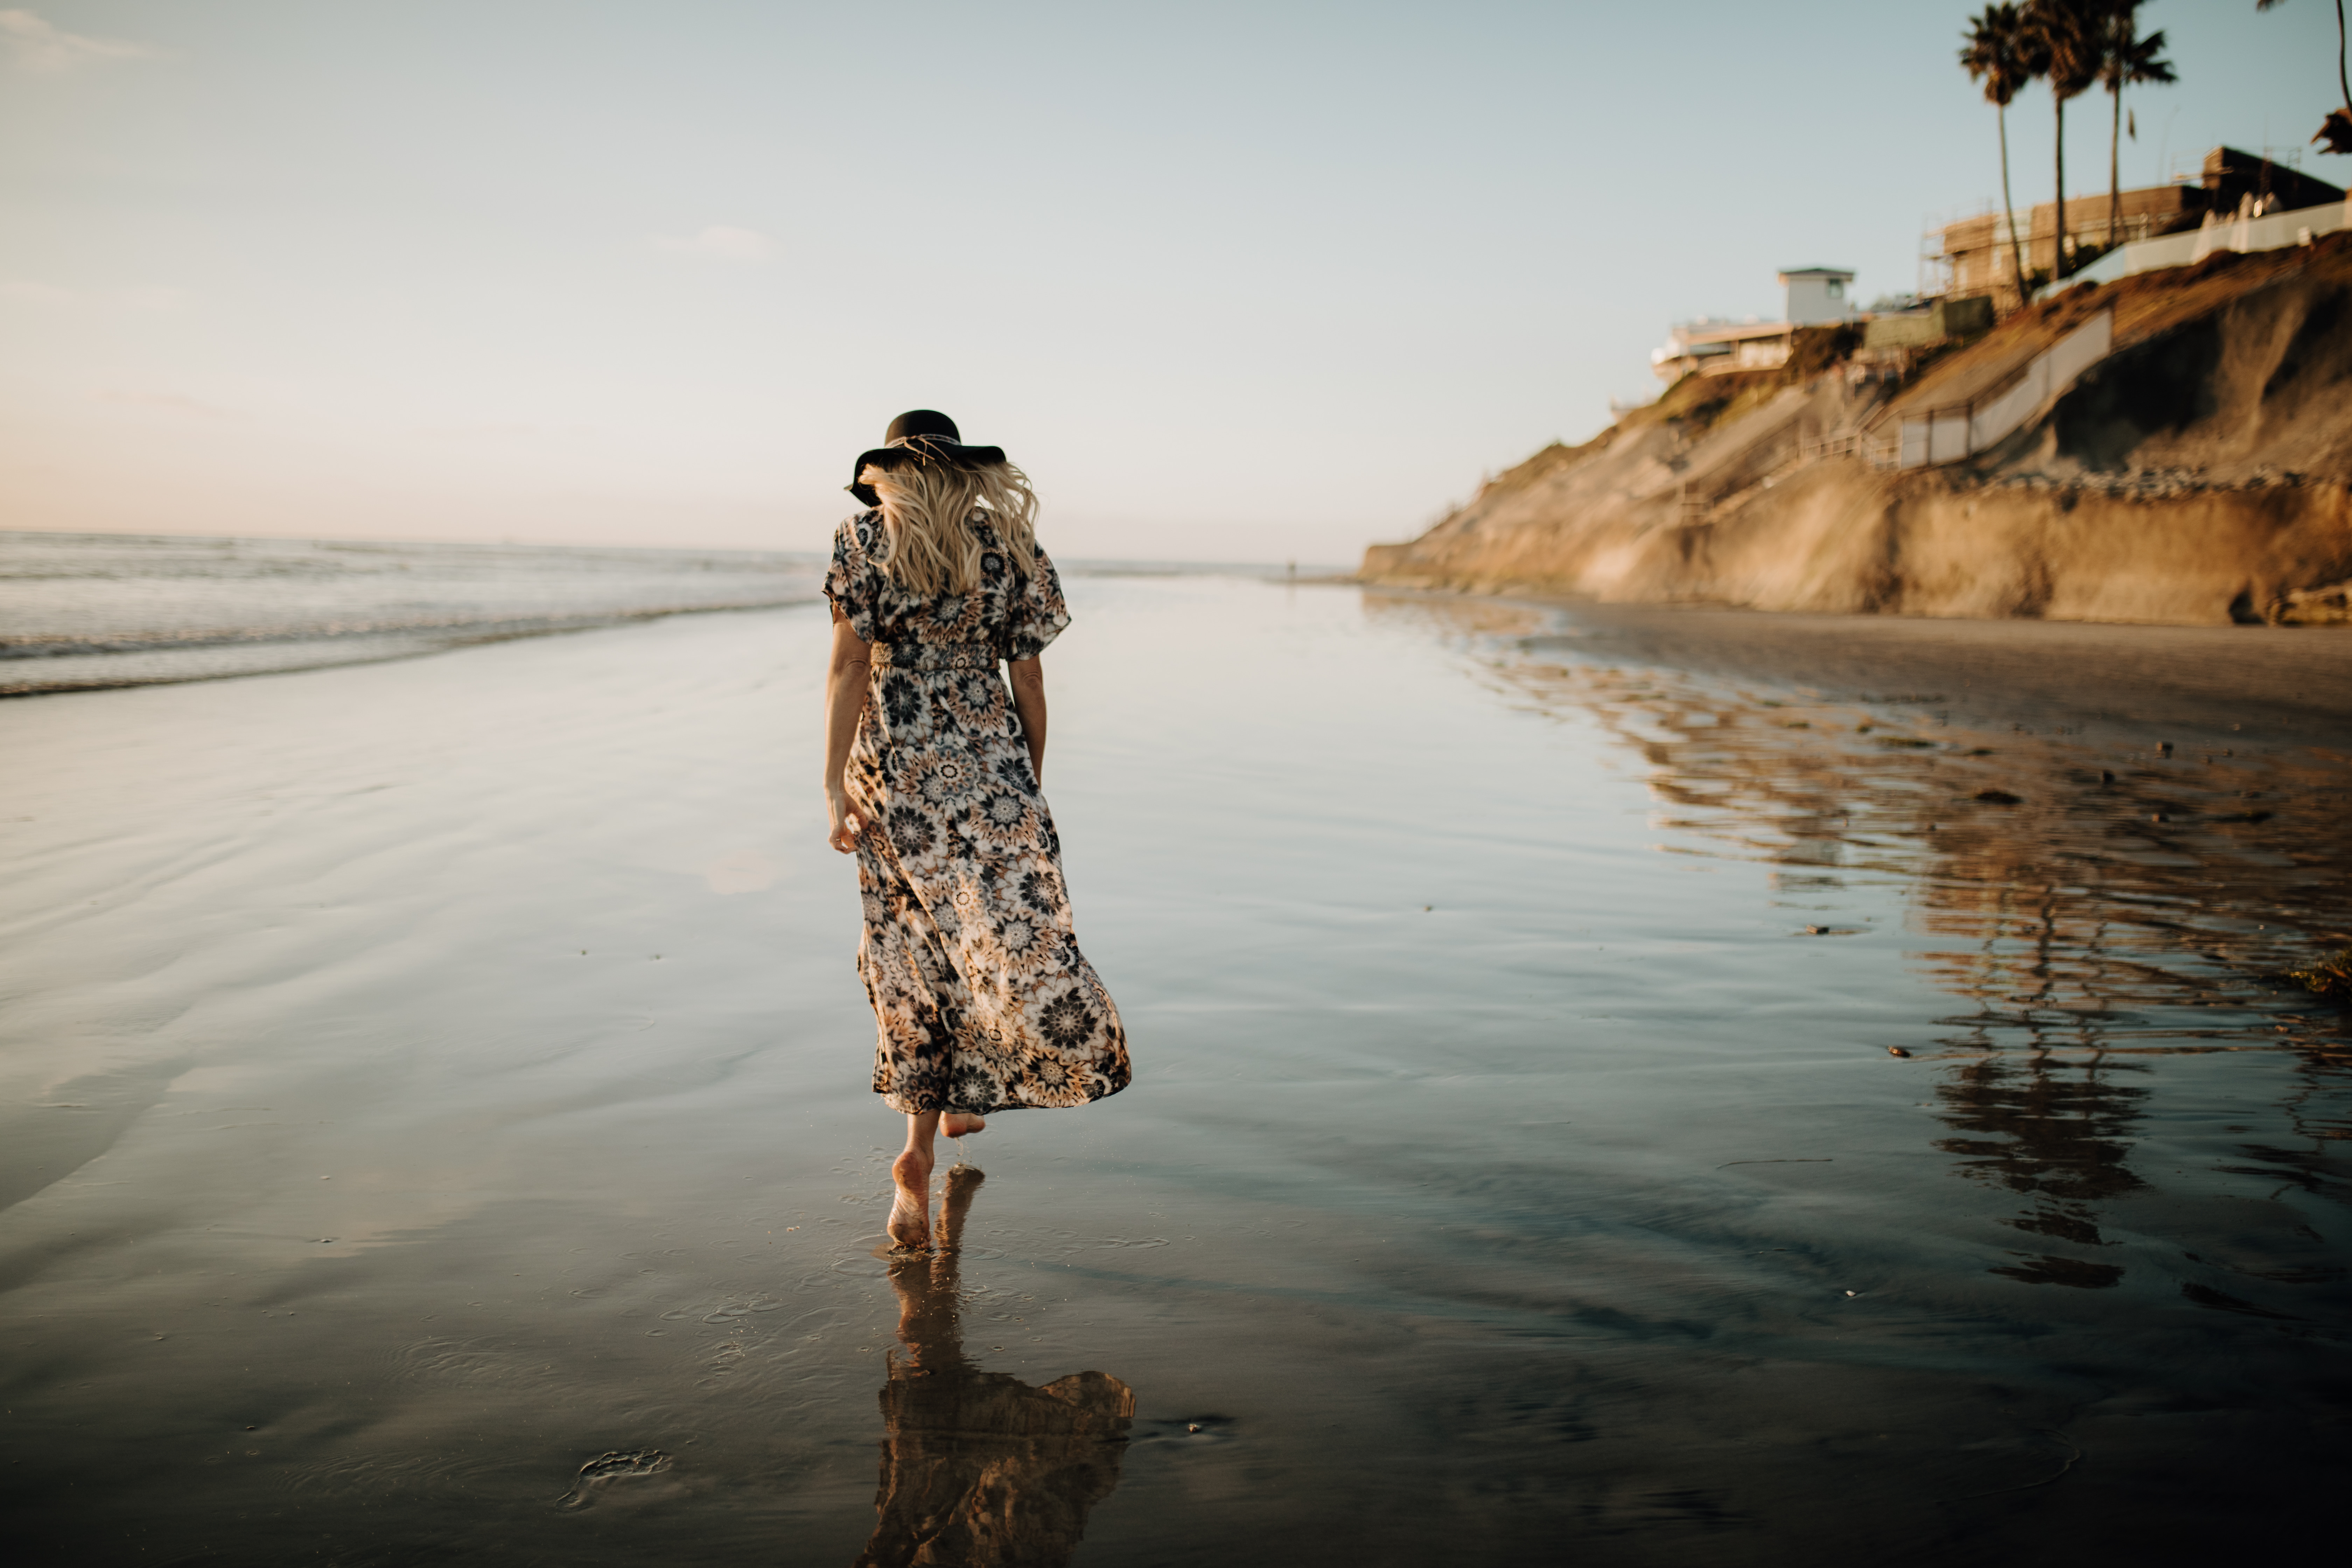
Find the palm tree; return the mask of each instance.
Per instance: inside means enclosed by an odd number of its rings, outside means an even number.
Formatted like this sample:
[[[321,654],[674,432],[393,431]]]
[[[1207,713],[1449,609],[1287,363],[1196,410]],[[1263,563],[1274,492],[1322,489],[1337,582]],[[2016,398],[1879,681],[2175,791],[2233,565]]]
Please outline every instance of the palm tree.
[[[2161,29],[2143,38],[2137,37],[2137,10],[2140,0],[2110,0],[2107,16],[2102,17],[2096,42],[2098,48],[2098,78],[2111,96],[2110,206],[2106,244],[2111,249],[2116,242],[2120,218],[2119,147],[2122,126],[2122,90],[2126,84],[2169,84],[2178,79],[2171,63],[2160,58],[2167,37]]]
[[[2068,238],[2064,189],[2064,103],[2096,82],[2099,64],[2095,44],[2100,12],[2105,9],[2105,0],[2026,0],[2024,21],[2047,59],[2042,73],[2051,85],[2056,119],[2055,153],[2055,232],[2053,237],[2053,278],[2063,278],[2068,271]]]
[[[2018,4],[1992,4],[1972,19],[1958,58],[1971,80],[1983,80],[1985,98],[1996,106],[2000,138],[2004,216],[2008,227],[2015,279],[2021,300],[2026,291],[2026,272],[2022,249],[2015,230],[2005,126],[2005,110],[2018,90],[2042,73],[2044,57],[2037,52],[2038,37],[2026,26]]]
[[[2311,140],[2328,143],[2322,151],[2334,153],[2352,153],[2352,78],[2347,78],[2346,19],[2343,0],[2335,0],[2339,37],[2339,87],[2345,100],[2343,107],[2329,112],[2317,134]],[[2257,0],[2257,11],[2272,9],[2280,0]]]

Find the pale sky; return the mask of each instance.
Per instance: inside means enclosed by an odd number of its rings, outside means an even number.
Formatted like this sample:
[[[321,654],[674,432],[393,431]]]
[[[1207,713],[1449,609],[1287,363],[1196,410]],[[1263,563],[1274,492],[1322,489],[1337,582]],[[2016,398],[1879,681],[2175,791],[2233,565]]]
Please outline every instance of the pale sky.
[[[1352,563],[1366,542],[1409,537],[1491,471],[1606,425],[1608,398],[1652,389],[1647,356],[1675,319],[1779,312],[1778,268],[1852,267],[1861,299],[1915,287],[1922,224],[1999,195],[1994,113],[1954,62],[1968,5],[1828,0],[1809,4],[988,4],[545,0],[58,0],[0,11],[0,527],[820,549],[846,511],[849,462],[904,407],[938,406],[1028,469],[1045,500],[1043,536],[1062,555]],[[2152,183],[2214,144],[2299,146],[2335,102],[2335,15],[2325,0],[2156,0],[2142,25],[2168,30],[2182,83],[2130,94],[2141,134],[2123,148],[2126,185]],[[2035,88],[2009,114],[2016,199],[2049,199],[2052,113]],[[2105,187],[2105,98],[2069,106],[2069,189]],[[2301,166],[2342,185],[2352,162],[2310,152]]]

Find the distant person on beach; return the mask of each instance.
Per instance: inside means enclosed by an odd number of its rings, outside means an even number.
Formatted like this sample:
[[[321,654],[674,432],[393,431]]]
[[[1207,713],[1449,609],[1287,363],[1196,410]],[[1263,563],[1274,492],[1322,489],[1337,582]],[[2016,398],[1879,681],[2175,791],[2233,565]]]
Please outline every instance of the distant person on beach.
[[[887,1229],[898,1248],[928,1247],[934,1136],[974,1133],[995,1110],[1084,1105],[1126,1088],[1130,1070],[1123,1027],[1110,995],[1076,942],[1055,827],[1040,786],[1047,726],[1041,652],[1070,621],[1055,570],[1034,536],[1037,502],[1026,478],[998,447],[963,445],[953,420],[919,409],[892,421],[883,445],[858,457],[849,489],[867,509],[840,525],[825,584],[834,621],[827,693],[825,784],[833,848],[857,856],[865,925],[857,963],[879,1026],[873,1088],[908,1119],[907,1146],[892,1164],[897,1194]]]

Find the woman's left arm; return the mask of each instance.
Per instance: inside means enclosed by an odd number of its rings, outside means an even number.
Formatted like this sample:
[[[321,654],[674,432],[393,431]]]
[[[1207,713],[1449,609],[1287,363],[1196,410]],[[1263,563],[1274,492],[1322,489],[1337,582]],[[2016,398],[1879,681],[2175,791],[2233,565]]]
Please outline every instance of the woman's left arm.
[[[863,826],[845,795],[845,767],[870,689],[871,650],[836,605],[834,610],[834,637],[828,673],[824,720],[826,748],[824,780],[829,816],[829,843],[838,853],[854,853]]]
[[[1042,788],[1042,771],[1046,734],[1047,709],[1041,658],[1033,655],[1030,658],[1007,661],[1007,670],[1013,703],[1033,763],[1033,776]]]

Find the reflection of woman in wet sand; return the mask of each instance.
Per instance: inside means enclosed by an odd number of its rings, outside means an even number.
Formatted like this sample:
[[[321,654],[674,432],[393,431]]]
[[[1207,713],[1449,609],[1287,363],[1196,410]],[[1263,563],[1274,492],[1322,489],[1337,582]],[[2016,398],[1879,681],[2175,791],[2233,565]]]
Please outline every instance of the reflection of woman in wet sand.
[[[959,1318],[959,1260],[962,1226],[982,1173],[959,1165],[946,1178],[941,1251],[898,1257],[889,1272],[900,1302],[903,1355],[894,1352],[880,1402],[887,1429],[877,1500],[877,1527],[858,1568],[895,1568],[913,1564],[1039,1567],[1066,1563],[1081,1538],[1088,1510],[1115,1489],[1134,1402],[1127,1384],[1098,1372],[1077,1373],[1038,1388],[971,1366],[963,1357]]]
[[[1040,789],[1047,719],[1040,654],[1070,621],[1054,566],[1034,538],[1035,496],[1000,447],[966,447],[946,416],[918,409],[893,421],[883,446],[858,458],[850,489],[869,510],[840,525],[824,588],[834,611],[834,642],[827,691],[825,784],[833,847],[857,856],[865,926],[857,962],[879,1025],[874,1089],[908,1119],[906,1149],[895,1161],[890,1239],[900,1247],[927,1246],[934,1135],[977,1132],[995,1110],[1082,1105],[1127,1087],[1129,1072],[1124,1030],[1108,991],[1076,945],[1052,816]]]

